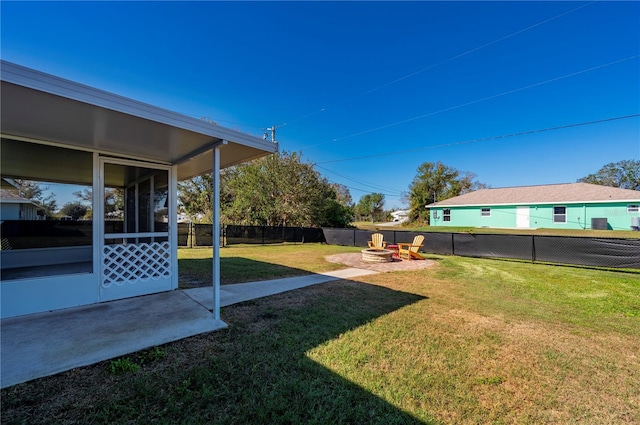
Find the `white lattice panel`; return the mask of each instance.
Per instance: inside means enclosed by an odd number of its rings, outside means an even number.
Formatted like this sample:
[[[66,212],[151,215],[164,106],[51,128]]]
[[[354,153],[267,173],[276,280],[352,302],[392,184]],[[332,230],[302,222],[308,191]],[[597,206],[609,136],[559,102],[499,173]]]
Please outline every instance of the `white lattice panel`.
[[[168,242],[153,242],[155,243],[125,244],[105,245],[102,254],[103,269],[102,276],[102,286],[107,288],[114,284],[120,286],[126,283],[143,282],[153,279],[167,278],[171,276],[171,256]]]

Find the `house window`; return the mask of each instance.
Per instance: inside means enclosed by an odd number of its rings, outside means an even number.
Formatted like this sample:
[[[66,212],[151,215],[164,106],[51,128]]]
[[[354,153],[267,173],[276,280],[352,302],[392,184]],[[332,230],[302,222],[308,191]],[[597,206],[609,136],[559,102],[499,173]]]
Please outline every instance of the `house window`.
[[[2,239],[0,270],[2,281],[67,274],[91,273],[93,269],[93,224],[92,219],[93,153],[41,144],[20,141],[7,138],[0,138],[0,180],[2,184],[0,191],[0,232]]]
[[[557,206],[555,208],[554,206],[553,221],[555,223],[566,223],[566,207],[562,206],[561,207]]]
[[[443,221],[448,222],[452,221],[451,220],[451,210],[449,209],[443,209]]]
[[[491,209],[489,208],[482,208],[481,211],[481,216],[484,217],[490,217],[491,215]]]
[[[632,204],[627,206],[627,212],[630,213],[636,213],[640,211],[640,205],[636,204]]]

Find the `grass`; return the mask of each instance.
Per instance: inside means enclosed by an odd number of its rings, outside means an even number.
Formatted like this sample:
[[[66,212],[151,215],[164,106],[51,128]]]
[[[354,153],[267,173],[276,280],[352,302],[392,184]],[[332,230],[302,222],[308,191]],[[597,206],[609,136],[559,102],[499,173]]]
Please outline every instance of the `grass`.
[[[361,248],[332,246],[324,244],[286,244],[252,245],[246,244],[226,246],[220,250],[221,284],[229,284],[297,276],[340,269],[345,267],[338,264],[329,263],[324,261],[324,257],[331,254],[346,252],[359,252]],[[198,286],[210,286],[212,278],[212,247],[201,247],[199,248],[178,248],[178,267],[180,271],[179,285],[181,289]]]
[[[451,257],[432,257],[438,265],[426,270],[375,274],[352,280],[336,281],[224,308],[221,315],[230,328],[158,347],[162,355],[138,353],[123,357],[140,368],[122,373],[109,373],[109,361],[2,390],[2,423],[229,423],[360,423],[385,424],[450,423],[454,424],[503,423],[537,424],[542,423],[640,423],[640,278],[635,274],[482,259]],[[316,246],[321,253],[314,259],[310,252],[308,266],[281,252],[289,247],[240,247],[237,252],[251,253],[249,260],[267,264],[271,249],[278,253],[272,261],[304,270],[332,267],[321,260],[324,254],[342,252],[339,247]]]

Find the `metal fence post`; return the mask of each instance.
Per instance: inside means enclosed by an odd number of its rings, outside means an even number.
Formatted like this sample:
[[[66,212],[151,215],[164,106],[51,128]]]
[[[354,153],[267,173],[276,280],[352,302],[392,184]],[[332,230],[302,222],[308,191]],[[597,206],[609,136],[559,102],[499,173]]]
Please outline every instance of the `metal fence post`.
[[[454,233],[451,233],[451,247],[452,255],[455,255],[455,250]]]
[[[535,235],[532,235],[532,263],[535,263],[536,259],[535,241]]]

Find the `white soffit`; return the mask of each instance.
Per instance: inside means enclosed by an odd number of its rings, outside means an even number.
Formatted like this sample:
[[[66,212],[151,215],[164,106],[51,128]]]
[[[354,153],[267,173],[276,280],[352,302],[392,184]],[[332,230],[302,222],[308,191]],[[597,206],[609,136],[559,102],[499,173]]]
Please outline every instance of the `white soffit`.
[[[0,130],[3,135],[45,141],[127,157],[143,158],[151,161],[178,165],[178,176],[180,180],[211,171],[213,162],[212,145],[225,140],[229,143],[220,148],[222,168],[277,152],[279,145],[266,140],[97,89],[4,61],[0,61],[1,97],[1,115]]]

